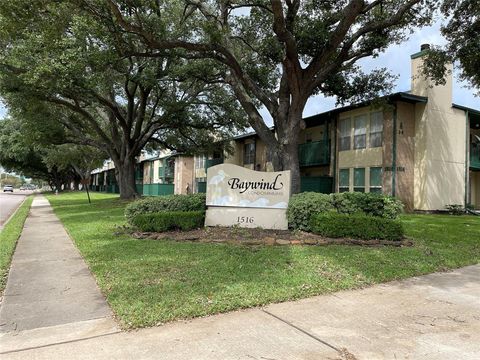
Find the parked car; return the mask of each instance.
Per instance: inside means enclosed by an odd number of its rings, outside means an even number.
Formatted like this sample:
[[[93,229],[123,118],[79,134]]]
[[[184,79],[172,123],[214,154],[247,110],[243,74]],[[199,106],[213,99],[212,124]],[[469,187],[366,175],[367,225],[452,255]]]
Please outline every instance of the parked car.
[[[3,192],[8,192],[8,191],[13,193],[14,189],[13,191],[13,186],[11,185],[5,185],[3,189]]]

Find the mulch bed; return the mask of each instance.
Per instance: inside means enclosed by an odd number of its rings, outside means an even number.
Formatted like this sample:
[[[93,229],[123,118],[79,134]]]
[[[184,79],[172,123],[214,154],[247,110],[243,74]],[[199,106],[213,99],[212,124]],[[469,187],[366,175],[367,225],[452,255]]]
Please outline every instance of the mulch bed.
[[[298,231],[257,229],[232,227],[209,227],[188,231],[172,231],[159,233],[145,232],[135,232],[131,234],[134,238],[141,239],[164,240],[171,240],[181,242],[220,243],[224,243],[244,245],[266,245],[270,246],[277,245],[326,245],[339,244],[369,246],[394,246],[398,247],[413,246],[412,241],[405,239],[401,241],[373,240],[362,240],[341,238],[337,239],[323,237],[315,234]]]

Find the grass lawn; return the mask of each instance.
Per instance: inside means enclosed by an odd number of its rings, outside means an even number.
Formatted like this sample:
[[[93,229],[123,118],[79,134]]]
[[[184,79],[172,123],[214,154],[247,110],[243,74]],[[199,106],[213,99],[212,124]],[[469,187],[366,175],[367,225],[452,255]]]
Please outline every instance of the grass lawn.
[[[153,240],[137,240],[125,235],[115,235],[115,226],[124,224],[123,211],[125,204],[114,195],[94,193],[92,206],[88,204],[85,193],[70,193],[57,196],[51,194],[48,198],[88,263],[113,310],[124,327],[131,328],[150,326],[177,319],[183,319],[327,293],[344,289],[358,288],[381,282],[459,267],[480,262],[480,218],[463,216],[419,215],[403,216],[408,236],[415,238],[415,246],[408,248],[343,246],[298,246],[252,247],[221,244],[183,243]]]
[[[23,228],[24,223],[29,212],[30,207],[33,200],[33,196],[29,196],[20,207],[0,233],[0,294],[2,294],[6,284],[7,278],[12,256],[16,246],[17,241]]]

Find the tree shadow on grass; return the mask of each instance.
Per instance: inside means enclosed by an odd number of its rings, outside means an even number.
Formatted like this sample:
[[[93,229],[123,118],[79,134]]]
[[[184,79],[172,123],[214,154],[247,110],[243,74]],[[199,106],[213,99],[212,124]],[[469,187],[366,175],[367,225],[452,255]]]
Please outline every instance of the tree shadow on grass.
[[[123,221],[123,205],[111,199],[101,199],[93,206],[80,204],[77,198],[73,204],[67,199],[61,206],[57,203],[59,213],[96,276],[97,280],[113,309],[126,327],[152,326],[162,322],[195,317],[238,309],[329,293],[340,290],[364,287],[376,283],[408,277],[462,265],[480,258],[480,253],[471,240],[460,242],[457,248],[448,246],[448,240],[434,241],[435,237],[444,232],[436,218],[423,218],[408,226],[423,226],[423,238],[412,248],[366,247],[340,245],[330,246],[261,246],[253,247],[224,244],[186,243],[163,240],[134,239],[125,235],[118,236],[114,234],[114,225]],[[454,256],[459,247],[464,249],[459,256]],[[461,232],[461,225],[454,223]]]

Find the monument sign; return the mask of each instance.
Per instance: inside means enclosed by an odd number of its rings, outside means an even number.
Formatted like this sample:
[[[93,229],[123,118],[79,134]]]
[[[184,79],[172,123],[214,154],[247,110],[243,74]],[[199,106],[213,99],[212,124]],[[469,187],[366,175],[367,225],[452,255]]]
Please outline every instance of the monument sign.
[[[256,171],[232,164],[220,164],[207,169],[207,188],[206,201],[207,209],[205,226],[230,226],[237,225],[243,227],[261,227],[267,229],[279,229],[286,230],[288,226],[286,211],[290,195],[290,171],[272,172],[264,172]]]

